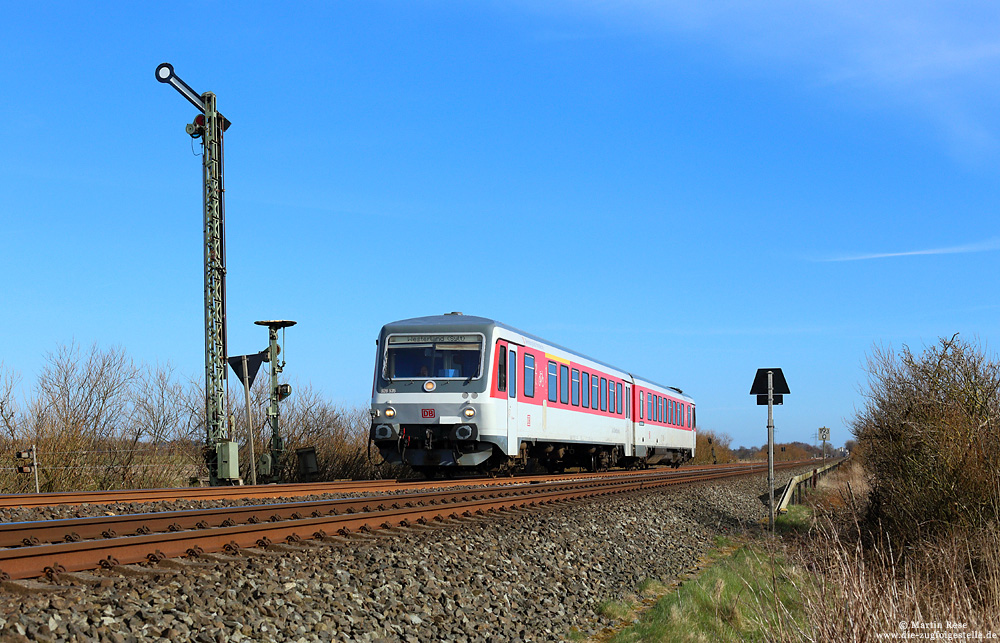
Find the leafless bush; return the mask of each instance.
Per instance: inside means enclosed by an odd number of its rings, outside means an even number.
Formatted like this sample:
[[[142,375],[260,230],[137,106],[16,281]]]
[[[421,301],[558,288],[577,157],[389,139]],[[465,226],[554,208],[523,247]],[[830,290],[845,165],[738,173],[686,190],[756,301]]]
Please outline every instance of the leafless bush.
[[[962,526],[905,545],[865,519],[864,485],[870,476],[862,476],[861,466],[851,465],[841,475],[824,478],[826,493],[816,495],[817,520],[809,538],[800,541],[798,549],[804,565],[815,572],[816,583],[804,586],[804,597],[809,619],[815,629],[815,641],[842,640],[862,641],[877,640],[880,633],[923,628],[925,632],[956,633],[996,632],[1000,627],[1000,530],[995,523],[981,528]],[[948,621],[962,626],[948,628]]]
[[[176,485],[186,477],[182,470],[191,468],[193,452],[189,445],[177,431],[183,411],[179,403],[181,387],[174,380],[169,366],[139,367],[119,348],[103,350],[95,345],[85,352],[74,343],[49,353],[30,397],[20,402],[15,394],[18,377],[5,369],[0,376],[0,418],[4,431],[1,447],[8,454],[36,445],[39,462],[39,479],[42,490],[101,489]],[[14,474],[8,467],[0,477],[4,489],[17,492],[33,490],[35,477]]]
[[[981,527],[995,522],[1000,514],[1000,475],[996,464],[1000,459],[1000,436],[997,432],[997,419],[1000,412],[1000,365],[975,345],[960,340],[956,335],[926,349],[921,355],[915,355],[906,346],[898,356],[890,349],[876,349],[868,362],[869,378],[865,404],[851,425],[860,451],[871,477],[871,519],[878,522],[890,537],[900,544],[945,532],[954,526]]]
[[[732,462],[736,459],[731,450],[732,439],[728,434],[715,432],[709,429],[699,429],[696,436],[695,458],[692,460],[692,464],[708,464]]]
[[[29,395],[19,396],[20,377],[0,364],[0,454],[8,454],[8,466],[0,465],[0,489],[7,492],[34,491],[34,477],[14,473],[13,453],[36,444],[39,460],[39,480],[43,491],[184,486],[191,478],[207,476],[203,455],[205,435],[205,398],[203,381],[179,379],[170,365],[137,365],[122,348],[101,349],[95,345],[86,351],[74,344],[62,346],[49,355]],[[404,468],[375,466],[382,461],[375,448],[368,454],[369,415],[366,408],[340,408],[308,387],[295,386],[295,394],[281,403],[280,428],[286,451],[277,466],[280,480],[301,480],[295,450],[314,446],[320,471],[307,477],[313,481],[343,478],[365,479],[404,474]],[[270,379],[262,372],[251,389],[251,415],[248,419],[242,385],[235,377],[229,381],[230,437],[241,445],[241,473],[247,482],[251,479],[250,439],[257,457],[270,451],[271,434],[267,419]]]
[[[404,474],[402,467],[377,466],[383,461],[376,448],[369,449],[370,416],[367,408],[341,408],[322,398],[311,387],[306,387],[293,402],[282,409],[287,438],[286,444],[290,454],[285,463],[285,472],[288,479],[301,479],[294,456],[295,448],[315,447],[319,469],[316,478],[325,480],[342,479],[373,479],[379,477],[395,477]]]
[[[287,481],[320,481],[342,479],[373,479],[379,477],[396,477],[406,473],[402,467],[380,466],[382,459],[373,446],[369,457],[368,443],[370,420],[367,408],[338,406],[315,391],[312,387],[294,384],[292,395],[280,403],[279,430],[284,443],[284,453],[277,465],[279,479]],[[269,400],[270,379],[262,376],[257,379],[251,388],[251,406],[255,459],[271,450],[271,432],[266,413]],[[251,479],[251,463],[245,397],[239,380],[231,381],[229,403],[233,420],[231,437],[241,444],[241,472],[246,482]],[[299,471],[296,450],[315,447],[318,469],[317,473],[306,475]]]

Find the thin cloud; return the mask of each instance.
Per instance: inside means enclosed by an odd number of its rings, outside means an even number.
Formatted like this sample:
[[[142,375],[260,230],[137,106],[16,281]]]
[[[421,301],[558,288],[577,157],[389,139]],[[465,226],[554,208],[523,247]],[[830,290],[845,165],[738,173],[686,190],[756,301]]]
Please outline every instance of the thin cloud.
[[[975,161],[996,150],[1000,136],[994,117],[1000,93],[1000,4],[987,2],[955,3],[930,2],[850,0],[814,3],[782,0],[745,4],[730,0],[707,0],[695,3],[679,0],[564,0],[553,3],[567,13],[597,15],[603,24],[616,24],[629,29],[670,34],[732,57],[738,64],[790,74],[805,86],[829,89],[868,108],[873,105],[891,109],[903,108],[935,124],[945,143],[958,157]]]
[[[1000,249],[1000,239],[991,239],[983,242],[958,246],[897,252],[850,255],[818,260],[824,262],[836,262],[857,261],[888,258],[927,255],[958,254],[993,251]]]

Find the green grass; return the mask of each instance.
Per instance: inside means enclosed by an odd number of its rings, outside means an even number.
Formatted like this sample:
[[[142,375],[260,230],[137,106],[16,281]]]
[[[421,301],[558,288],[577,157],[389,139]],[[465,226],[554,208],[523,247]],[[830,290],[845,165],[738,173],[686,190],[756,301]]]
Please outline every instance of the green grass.
[[[626,600],[619,601],[605,600],[598,604],[596,608],[597,613],[609,618],[620,620],[625,619],[637,605],[634,601]]]
[[[804,533],[808,532],[810,526],[812,521],[813,513],[812,508],[802,505],[789,505],[787,512],[776,517],[775,522],[775,530],[777,534]]]
[[[613,643],[630,643],[644,641],[764,641],[803,638],[798,634],[807,629],[800,587],[808,579],[803,570],[795,568],[781,557],[773,558],[757,545],[746,545],[723,557],[693,580],[685,582],[674,591],[664,596],[650,609],[642,613],[639,622],[616,634],[609,640]],[[615,613],[610,605],[604,615],[611,616]]]

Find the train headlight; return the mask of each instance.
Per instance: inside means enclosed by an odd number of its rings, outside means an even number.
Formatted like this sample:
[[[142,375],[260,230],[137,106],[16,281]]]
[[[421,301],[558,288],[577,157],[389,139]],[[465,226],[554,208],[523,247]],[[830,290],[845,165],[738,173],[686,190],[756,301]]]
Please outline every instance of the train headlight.
[[[463,412],[465,416],[465,417],[470,418],[474,417],[476,412],[474,408],[466,408]]]
[[[387,407],[385,410],[385,416],[388,418],[393,418],[396,414],[395,410],[391,407]]]
[[[423,389],[427,392],[433,392],[436,388],[436,383],[431,380],[427,380],[423,385]]]

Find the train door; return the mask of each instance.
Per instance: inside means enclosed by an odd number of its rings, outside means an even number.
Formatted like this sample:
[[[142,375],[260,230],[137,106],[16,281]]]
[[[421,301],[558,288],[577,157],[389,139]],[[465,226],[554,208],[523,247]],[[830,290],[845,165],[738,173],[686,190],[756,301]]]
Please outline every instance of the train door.
[[[634,445],[637,444],[637,433],[642,415],[641,409],[644,396],[642,392],[636,392],[635,383],[633,378],[629,376],[630,385],[628,387],[629,393],[627,401],[631,410],[630,416],[627,420],[627,427],[625,437],[624,452],[622,455],[628,457],[633,455],[635,451]]]
[[[514,344],[509,344],[508,355],[508,385],[507,408],[507,455],[517,456],[519,451],[518,436],[518,429],[519,415],[518,402],[519,388],[518,383],[519,347]]]

